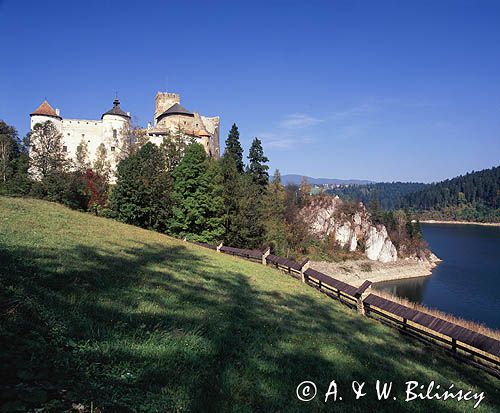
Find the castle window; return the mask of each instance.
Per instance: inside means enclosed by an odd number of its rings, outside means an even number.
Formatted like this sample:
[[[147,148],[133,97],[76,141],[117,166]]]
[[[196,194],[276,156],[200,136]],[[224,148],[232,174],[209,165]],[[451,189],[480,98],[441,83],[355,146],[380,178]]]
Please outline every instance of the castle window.
[[[82,140],[85,136],[85,134],[82,134]]]
[[[62,150],[64,151],[62,152],[67,152],[67,146],[63,146]]]
[[[88,144],[89,143],[92,141],[88,140]]]
[[[113,138],[116,139],[117,137],[117,130],[115,129],[113,129]]]
[[[68,136],[70,136],[70,133],[67,133]]]
[[[115,151],[115,147],[113,146],[111,146],[111,151],[114,152]]]

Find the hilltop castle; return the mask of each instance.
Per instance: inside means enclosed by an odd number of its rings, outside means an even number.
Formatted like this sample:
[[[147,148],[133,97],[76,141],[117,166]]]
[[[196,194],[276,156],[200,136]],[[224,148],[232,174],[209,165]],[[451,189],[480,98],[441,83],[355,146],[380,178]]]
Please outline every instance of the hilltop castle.
[[[131,114],[121,109],[119,100],[115,98],[112,108],[103,114],[99,120],[62,118],[59,109],[55,109],[45,100],[35,111],[30,114],[30,125],[32,130],[35,124],[51,120],[62,135],[63,139],[63,149],[70,159],[74,159],[79,144],[86,141],[91,163],[95,160],[97,148],[101,143],[105,145],[113,171],[115,171],[118,160],[117,148],[119,145],[120,139],[130,126]],[[153,127],[149,121],[145,131],[150,142],[160,145],[164,137],[181,132],[186,138],[191,138],[202,144],[210,157],[219,158],[219,131],[220,117],[205,117],[196,112],[191,112],[180,105],[180,94],[157,92],[155,100]]]

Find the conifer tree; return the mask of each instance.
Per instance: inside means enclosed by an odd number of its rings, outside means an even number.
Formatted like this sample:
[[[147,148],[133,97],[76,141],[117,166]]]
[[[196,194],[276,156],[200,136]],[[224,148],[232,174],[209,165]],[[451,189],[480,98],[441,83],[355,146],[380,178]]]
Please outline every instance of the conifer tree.
[[[237,125],[233,124],[230,131],[225,143],[226,145],[225,151],[225,155],[231,156],[234,159],[238,173],[244,173],[243,153],[243,149],[240,142],[239,137],[239,133]]]
[[[224,242],[226,245],[237,246],[239,241],[239,231],[237,219],[237,215],[239,214],[239,197],[241,192],[240,187],[242,184],[241,180],[242,176],[238,171],[235,159],[226,152],[226,151],[220,162],[223,188],[223,194]]]
[[[223,216],[223,190],[220,166],[217,162],[208,159],[204,148],[201,144],[190,144],[182,160],[173,172],[174,186],[172,194],[173,205],[172,217],[169,223],[169,233],[197,241],[212,243],[220,241],[224,233]]]
[[[245,248],[261,248],[264,243],[265,230],[264,223],[265,213],[264,202],[264,198],[261,187],[255,183],[250,174],[239,175],[239,180],[235,195],[237,202],[237,211],[234,217],[232,217],[234,226],[237,230],[234,234],[233,246]]]
[[[265,164],[270,160],[264,155],[264,153],[261,141],[257,138],[254,138],[250,148],[248,158],[250,162],[249,163],[248,172],[251,176],[253,180],[258,186],[264,190],[267,186],[269,182],[269,176],[268,171],[269,167]]]

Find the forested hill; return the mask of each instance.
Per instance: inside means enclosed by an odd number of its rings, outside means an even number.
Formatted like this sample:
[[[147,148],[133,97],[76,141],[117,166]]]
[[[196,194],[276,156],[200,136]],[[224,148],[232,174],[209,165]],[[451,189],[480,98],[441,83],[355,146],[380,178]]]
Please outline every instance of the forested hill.
[[[421,218],[451,220],[459,220],[489,222],[500,222],[500,166],[476,172],[473,171],[464,175],[432,184],[395,182],[389,183],[377,183],[365,185],[354,185],[327,190],[327,193],[343,198],[362,202],[369,206],[375,198],[385,210],[405,208],[418,213]]]
[[[327,193],[339,196],[341,198],[364,202],[363,203],[368,206],[373,199],[377,199],[382,207],[386,210],[399,208],[403,197],[409,194],[422,190],[428,186],[428,184],[418,183],[413,183],[395,182],[387,183],[376,183],[364,185],[353,185],[346,187],[335,188],[327,191]]]
[[[401,199],[401,207],[411,209],[417,212],[424,212],[423,217],[439,219],[464,220],[477,221],[500,222],[500,166],[470,173],[427,186],[421,190],[408,194]]]

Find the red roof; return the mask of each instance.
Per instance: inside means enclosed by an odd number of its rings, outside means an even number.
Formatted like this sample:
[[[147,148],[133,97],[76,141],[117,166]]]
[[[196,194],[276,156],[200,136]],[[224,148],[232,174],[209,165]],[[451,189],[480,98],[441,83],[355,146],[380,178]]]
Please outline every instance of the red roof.
[[[55,117],[60,118],[60,117],[46,100],[34,111],[29,115],[41,115]]]

